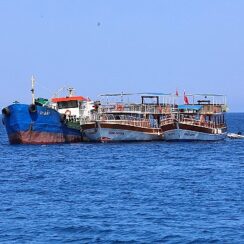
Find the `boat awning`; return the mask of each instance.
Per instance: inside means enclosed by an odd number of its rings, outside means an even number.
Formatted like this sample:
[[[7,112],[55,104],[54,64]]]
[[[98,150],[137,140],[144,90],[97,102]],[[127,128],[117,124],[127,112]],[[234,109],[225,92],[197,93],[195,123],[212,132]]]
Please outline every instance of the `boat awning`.
[[[188,104],[184,105],[179,105],[178,108],[180,110],[199,110],[204,106],[200,105],[193,105]]]
[[[56,103],[59,102],[75,101],[88,101],[88,99],[84,97],[80,96],[75,96],[71,97],[64,97],[56,98],[52,98],[52,102]]]
[[[145,95],[158,96],[168,96],[172,94],[160,93],[149,92],[133,93],[125,93],[121,92],[123,93],[119,93],[105,94],[100,94],[99,96],[103,97],[118,96],[127,96],[138,95],[142,95],[140,96],[144,95],[147,96]]]

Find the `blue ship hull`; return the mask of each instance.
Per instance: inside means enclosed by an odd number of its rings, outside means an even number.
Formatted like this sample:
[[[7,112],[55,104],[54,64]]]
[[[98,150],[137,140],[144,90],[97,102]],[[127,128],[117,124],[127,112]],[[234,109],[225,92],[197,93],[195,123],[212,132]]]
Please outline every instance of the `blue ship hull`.
[[[14,104],[3,109],[3,124],[5,125],[9,140],[10,144],[43,144],[64,143],[68,143],[81,142],[82,138],[81,133],[79,129],[69,128],[63,120],[61,115],[56,110],[43,106],[32,105],[22,104]]]

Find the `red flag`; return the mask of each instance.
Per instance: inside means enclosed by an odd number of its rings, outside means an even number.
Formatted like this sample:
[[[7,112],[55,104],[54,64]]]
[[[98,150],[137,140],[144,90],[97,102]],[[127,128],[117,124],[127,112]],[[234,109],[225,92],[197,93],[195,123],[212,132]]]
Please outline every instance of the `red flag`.
[[[175,95],[178,96],[179,96],[178,89],[176,89],[176,91]]]
[[[185,90],[184,92],[184,102],[185,104],[189,104],[189,102],[188,98],[185,93]]]

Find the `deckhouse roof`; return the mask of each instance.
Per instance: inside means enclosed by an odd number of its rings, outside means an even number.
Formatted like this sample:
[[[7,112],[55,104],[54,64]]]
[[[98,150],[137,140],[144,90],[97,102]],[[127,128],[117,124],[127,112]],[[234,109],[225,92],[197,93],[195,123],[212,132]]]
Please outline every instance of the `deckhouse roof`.
[[[120,92],[122,93],[114,93],[104,94],[98,95],[103,97],[106,96],[104,97],[115,96],[126,96],[139,95],[143,96],[143,95],[147,96],[146,95],[163,96],[170,95],[172,94],[160,93],[147,92],[137,93],[126,93]]]
[[[179,104],[178,109],[182,110],[180,109],[187,110],[199,110],[204,106],[200,105],[196,105],[186,104],[184,105],[180,105]]]
[[[66,97],[52,98],[52,102],[56,103],[59,102],[75,101],[88,101],[88,99],[82,96],[74,96],[70,97]]]

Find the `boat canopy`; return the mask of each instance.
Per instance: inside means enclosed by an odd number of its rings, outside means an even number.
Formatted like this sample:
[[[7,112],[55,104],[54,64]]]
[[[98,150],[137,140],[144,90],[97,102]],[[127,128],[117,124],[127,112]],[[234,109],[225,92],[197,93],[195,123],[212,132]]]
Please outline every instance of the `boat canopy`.
[[[39,98],[35,99],[35,104],[37,105],[44,106],[42,105],[47,105],[49,101],[48,99],[44,98]]]
[[[125,93],[121,92],[123,93],[118,93],[104,94],[98,95],[102,97],[118,96],[126,96],[139,95],[143,95],[147,96],[145,95],[160,96],[169,96],[172,94],[160,93],[149,92],[135,93]]]
[[[204,106],[200,105],[194,105],[186,104],[184,105],[180,105],[179,104],[178,109],[183,110],[195,110],[198,111],[199,110]]]

